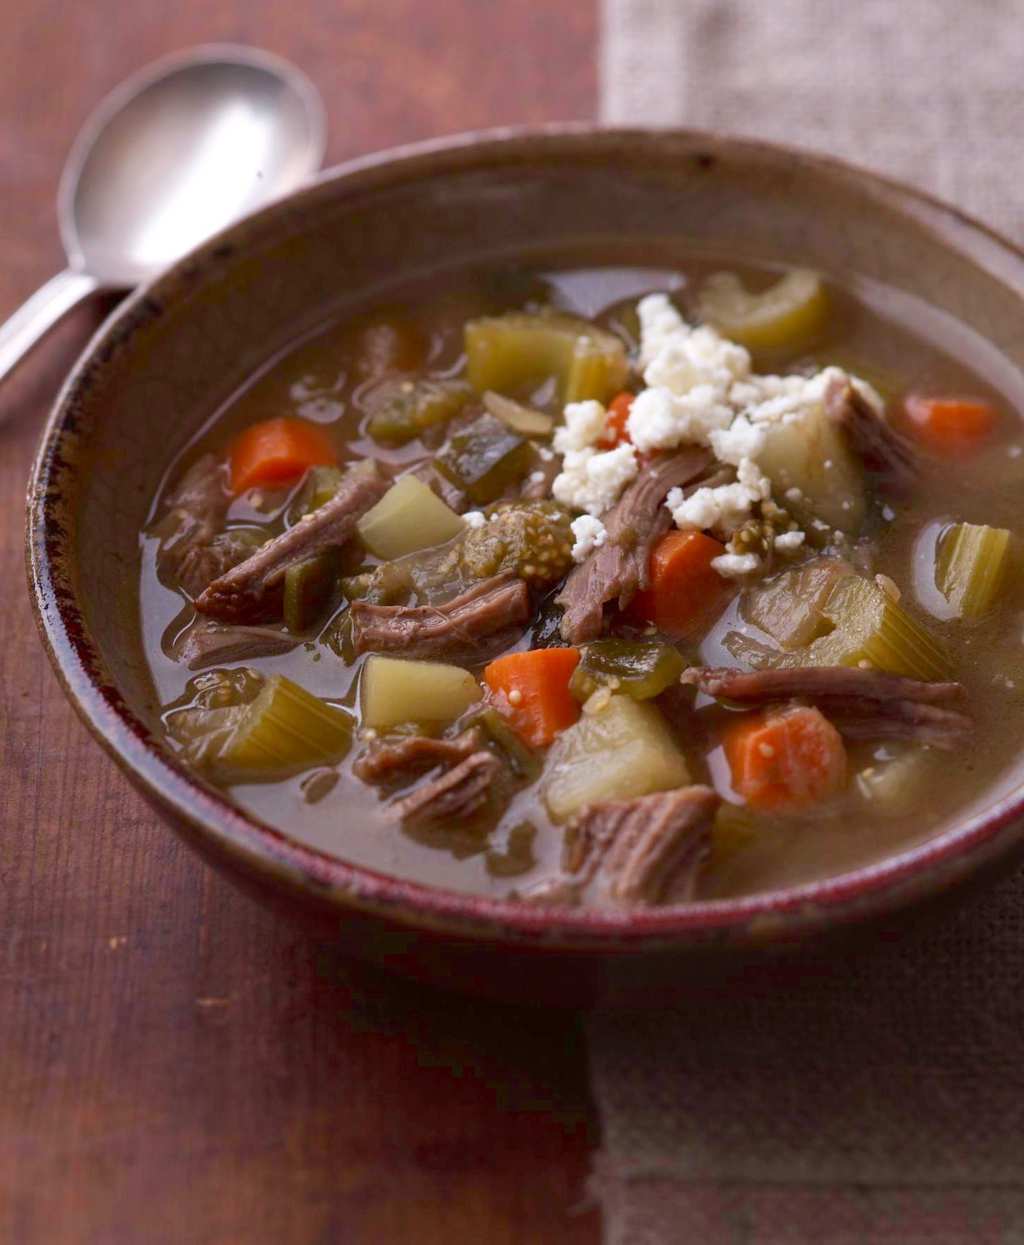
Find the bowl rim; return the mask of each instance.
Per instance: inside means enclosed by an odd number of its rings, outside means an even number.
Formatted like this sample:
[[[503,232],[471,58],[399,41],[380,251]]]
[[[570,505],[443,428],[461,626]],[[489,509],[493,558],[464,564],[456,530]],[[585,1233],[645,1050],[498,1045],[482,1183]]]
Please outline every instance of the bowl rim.
[[[431,174],[565,157],[595,159],[627,142],[663,162],[656,149],[667,142],[692,157],[717,150],[748,161],[794,161],[847,185],[939,235],[977,266],[1004,275],[1016,268],[1015,288],[1024,299],[1024,251],[992,229],[952,206],[901,182],[803,148],[684,128],[610,127],[584,121],[472,131],[374,152],[327,169],[305,186],[231,225],[129,295],[97,329],[62,386],[49,415],[30,475],[26,507],[26,561],[32,607],[49,660],[65,693],[92,734],[138,788],[213,853],[247,872],[339,910],[354,909],[398,924],[464,938],[599,952],[707,945],[753,946],[792,940],[887,913],[948,888],[1024,838],[1024,787],[939,834],[872,864],[823,879],[748,896],[641,910],[546,907],[424,884],[381,872],[303,844],[233,804],[226,795],[204,784],[168,753],[103,674],[101,653],[92,639],[79,601],[70,546],[74,544],[67,501],[53,484],[72,454],[76,405],[106,356],[127,343],[138,326],[159,316],[183,277],[216,264],[239,237],[325,195],[361,192]]]

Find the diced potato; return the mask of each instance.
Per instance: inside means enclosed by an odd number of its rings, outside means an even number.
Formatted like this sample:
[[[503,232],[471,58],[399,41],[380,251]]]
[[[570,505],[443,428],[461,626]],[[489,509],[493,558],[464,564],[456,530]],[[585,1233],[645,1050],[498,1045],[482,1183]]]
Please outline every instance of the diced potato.
[[[361,718],[366,727],[383,730],[409,722],[428,724],[452,722],[482,697],[481,687],[471,673],[457,666],[434,662],[397,659],[375,655],[369,657],[363,669],[360,684]]]
[[[358,532],[366,548],[377,557],[389,560],[446,542],[462,531],[464,526],[460,517],[435,494],[426,483],[411,475],[406,475],[397,481],[392,487],[358,522]]]
[[[659,711],[650,703],[638,702],[625,695],[610,695],[603,705],[588,705],[578,722],[561,733],[549,753],[542,795],[552,818],[563,822],[588,804],[605,800],[625,799],[686,785],[691,781],[686,761]]]
[[[829,310],[827,293],[819,275],[809,270],[796,269],[787,273],[768,289],[758,293],[748,291],[738,276],[731,272],[716,273],[707,278],[698,298],[701,316],[727,337],[753,350],[796,350],[804,347],[820,333],[827,319]]]
[[[1010,563],[1011,534],[1009,530],[965,523],[953,525],[944,535],[939,546],[936,570],[936,585],[948,602],[956,617],[972,620],[983,616],[993,607],[1002,589]]]
[[[466,322],[465,337],[469,381],[479,393],[492,389],[501,393],[527,392],[553,377],[558,381],[560,403],[594,399],[605,402],[624,386],[629,371],[624,344],[614,335],[582,319],[562,314],[540,314],[511,313],[501,316],[483,318]]]
[[[863,524],[866,502],[865,480],[861,464],[848,447],[839,426],[827,417],[823,407],[819,406],[793,422],[780,421],[766,426],[766,444],[758,460],[762,470],[772,483],[774,496],[813,536],[815,519],[848,534],[855,534]]]
[[[806,646],[831,627],[824,615],[824,607],[839,578],[850,573],[850,567],[837,559],[820,558],[775,576],[764,583],[747,590],[741,602],[740,611],[744,619],[769,635],[784,649],[790,650]]]

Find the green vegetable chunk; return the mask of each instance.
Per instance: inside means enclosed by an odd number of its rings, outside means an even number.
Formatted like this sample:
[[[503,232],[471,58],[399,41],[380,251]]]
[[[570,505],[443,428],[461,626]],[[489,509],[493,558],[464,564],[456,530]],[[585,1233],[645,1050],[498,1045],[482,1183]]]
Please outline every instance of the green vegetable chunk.
[[[325,610],[337,586],[338,580],[338,559],[336,550],[326,550],[321,553],[287,569],[284,577],[283,616],[286,627],[294,634],[300,634],[314,626]]]
[[[343,478],[343,473],[338,467],[322,465],[310,468],[305,474],[300,488],[293,501],[288,514],[288,522],[291,527],[307,514],[312,513],[333,498]]]
[[[219,781],[236,782],[277,781],[315,766],[333,764],[342,759],[350,746],[354,722],[346,711],[329,705],[286,677],[276,674],[264,680],[253,671],[210,672],[210,681],[197,691],[190,706],[174,711],[167,719],[172,736],[184,745],[189,761],[211,772]]]
[[[589,803],[630,798],[682,786],[691,782],[686,762],[659,711],[651,704],[638,702],[625,695],[609,695],[603,704],[589,704],[578,722],[559,734],[548,755],[543,797],[553,820],[565,821]]]
[[[465,429],[452,436],[435,459],[436,468],[469,496],[472,501],[479,505],[494,501],[511,485],[517,483],[531,467],[533,453],[530,442],[490,414],[483,414]]]
[[[572,568],[570,514],[556,502],[542,500],[529,502],[513,502],[501,504],[492,511],[488,522],[480,527],[467,529],[459,551],[460,570],[468,579],[480,579],[511,572],[530,582],[538,584],[553,583]]]
[[[493,707],[489,706],[470,716],[465,722],[466,727],[478,725],[505,757],[514,776],[526,782],[531,782],[539,776],[541,769],[541,764],[537,754],[524,743],[518,734],[509,727],[504,717]]]
[[[786,655],[779,665],[855,666],[864,663],[883,672],[925,680],[943,680],[951,675],[951,663],[946,650],[895,600],[875,583],[852,574],[838,581],[823,610],[824,617],[833,629],[804,648]]]
[[[583,647],[580,660],[570,680],[570,690],[577,699],[584,702],[601,687],[608,687],[639,701],[655,697],[678,680],[686,666],[686,661],[674,646],[661,640],[628,640],[611,638],[595,641]]]
[[[831,627],[824,615],[825,605],[838,580],[851,572],[849,566],[837,559],[819,558],[793,569],[785,571],[762,584],[746,590],[741,601],[740,611],[744,619],[769,635],[784,649],[791,650],[805,646]]]
[[[386,382],[376,390],[371,401],[372,411],[365,429],[376,442],[391,445],[402,445],[424,433],[427,429],[446,423],[459,413],[473,395],[473,389],[466,381],[457,379],[403,379]]]
[[[551,378],[556,378],[560,404],[594,398],[604,402],[624,386],[629,371],[624,345],[616,336],[582,319],[558,313],[533,314],[511,313],[467,322],[465,336],[469,381],[478,392],[528,393]]]
[[[369,657],[362,671],[360,693],[363,725],[378,730],[386,730],[405,723],[445,723],[457,719],[484,694],[477,680],[468,671],[456,666],[437,662],[405,660],[374,655]]]
[[[829,308],[826,290],[817,274],[809,270],[795,269],[787,273],[768,289],[758,293],[749,292],[735,273],[721,272],[708,277],[698,298],[701,316],[731,339],[753,350],[793,350],[805,346],[819,334],[827,321]]]
[[[463,530],[463,521],[429,486],[415,476],[407,475],[397,481],[380,500],[358,521],[357,529],[366,548],[377,557],[390,560],[447,542]]]
[[[965,523],[953,525],[944,535],[939,545],[936,569],[936,586],[948,602],[956,617],[969,620],[976,619],[991,611],[1004,585],[1011,558],[1011,534],[1009,530]]]

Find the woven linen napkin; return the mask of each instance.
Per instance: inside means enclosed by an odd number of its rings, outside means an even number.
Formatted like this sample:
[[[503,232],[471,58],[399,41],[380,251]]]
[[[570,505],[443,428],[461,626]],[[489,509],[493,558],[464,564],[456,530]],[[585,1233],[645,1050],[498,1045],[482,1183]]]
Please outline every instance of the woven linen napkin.
[[[589,1022],[592,1076],[605,1139],[593,1185],[603,1204],[607,1245],[805,1245],[1024,1242],[1024,874],[1009,878],[918,940],[868,957],[831,959],[808,969],[798,988],[769,974],[655,1014],[599,1015]],[[919,184],[1022,240],[1024,234],[1024,0],[604,0],[602,104],[605,121],[714,128],[817,148]]]

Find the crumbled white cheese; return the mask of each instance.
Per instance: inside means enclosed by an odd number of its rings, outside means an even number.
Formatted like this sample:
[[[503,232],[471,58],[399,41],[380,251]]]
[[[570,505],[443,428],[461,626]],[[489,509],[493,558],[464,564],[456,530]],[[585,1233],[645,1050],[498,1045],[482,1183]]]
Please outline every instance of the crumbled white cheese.
[[[462,517],[465,524],[470,528],[477,529],[483,526],[486,522],[486,516],[480,511],[472,510],[465,513]]]
[[[573,452],[577,452],[594,446],[599,440],[605,430],[606,412],[602,404],[593,400],[567,404],[564,409],[564,424],[555,429],[553,441],[555,450],[564,455]]]
[[[537,484],[543,484],[547,478],[546,473],[538,470],[530,474],[528,478],[529,482]]]
[[[802,531],[791,531],[776,535],[773,542],[774,548],[784,552],[794,550],[802,546],[805,540],[805,533]]]
[[[542,461],[549,462],[553,460],[555,456],[554,451],[544,446],[538,448],[537,452]]]
[[[610,509],[628,483],[637,475],[638,465],[633,445],[627,443],[602,453],[589,448],[566,452],[561,471],[552,484],[553,497],[568,507],[598,516]]]
[[[570,526],[574,537],[574,542],[571,553],[573,560],[578,563],[583,561],[593,550],[601,547],[607,539],[607,531],[603,523],[598,518],[585,514],[574,519]]]
[[[710,434],[710,444],[717,458],[723,463],[739,466],[744,459],[755,461],[764,448],[767,437],[764,428],[752,425],[745,415],[738,415],[728,428],[713,430]]]
[[[685,442],[706,445],[713,430],[727,428],[733,420],[734,411],[713,386],[700,384],[685,395],[677,395],[664,387],[647,388],[637,395],[632,404],[627,422],[627,429],[631,442],[642,452],[676,447]]]
[[[790,487],[785,492],[784,496],[786,500],[792,503],[796,503],[802,500],[803,496],[803,493],[801,489],[797,487]]]
[[[640,367],[646,366],[673,335],[688,328],[666,293],[655,293],[645,297],[638,302],[637,311],[640,327]]]
[[[749,517],[754,504],[770,496],[770,482],[762,475],[753,460],[743,459],[739,465],[738,479],[735,483],[697,489],[687,498],[679,487],[670,490],[665,503],[671,513],[676,526],[682,530],[713,530],[729,536]]]
[[[726,577],[738,577],[752,573],[758,570],[761,564],[760,558],[755,554],[750,553],[746,554],[723,554],[711,560],[711,565],[719,575]]]

